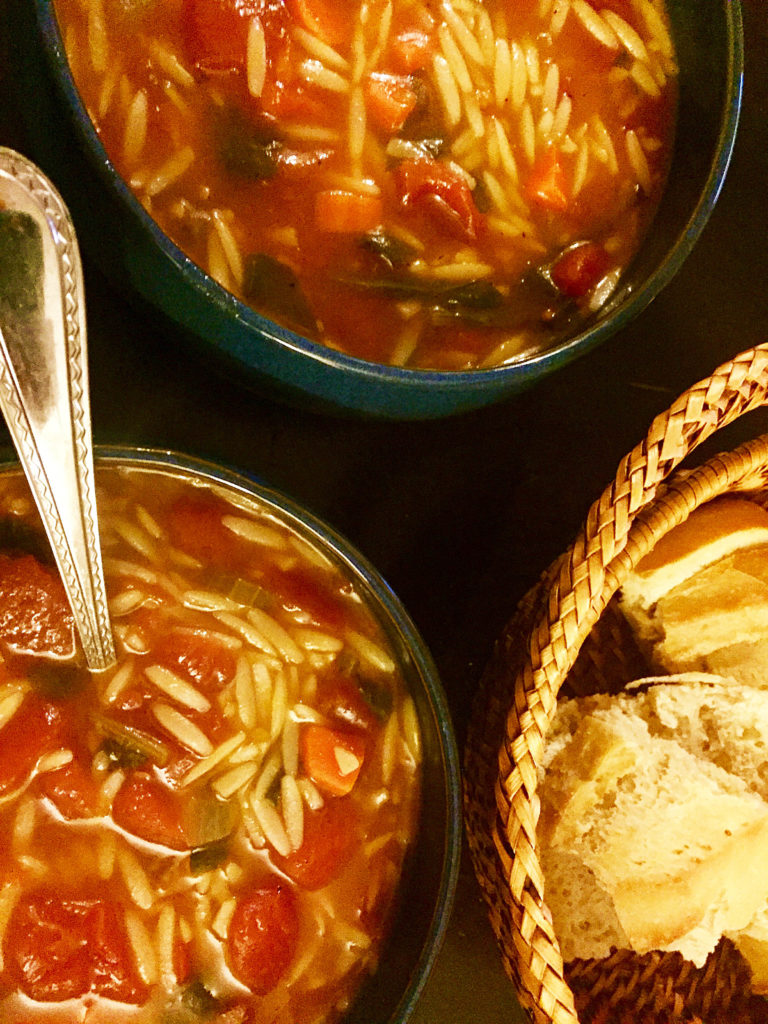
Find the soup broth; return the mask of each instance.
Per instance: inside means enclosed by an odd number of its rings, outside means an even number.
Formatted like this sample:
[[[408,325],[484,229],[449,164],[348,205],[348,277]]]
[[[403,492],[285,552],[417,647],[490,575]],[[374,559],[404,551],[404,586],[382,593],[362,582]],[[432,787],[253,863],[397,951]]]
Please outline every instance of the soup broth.
[[[75,657],[72,619],[23,480],[17,475],[0,477],[0,864],[0,1019],[6,1024],[306,1024],[339,1020],[365,976],[374,970],[393,906],[397,882],[418,817],[421,739],[414,706],[387,638],[351,580],[305,539],[253,504],[231,504],[221,493],[155,472],[109,469],[97,473],[107,587],[119,656],[115,669],[90,675]]]
[[[576,329],[607,300],[640,243],[659,202],[670,158],[676,93],[675,53],[662,0],[357,0],[349,5],[323,0],[55,0],[74,77],[111,160],[162,229],[214,279],[281,325],[367,361],[441,370],[476,369],[510,362],[547,347]]]

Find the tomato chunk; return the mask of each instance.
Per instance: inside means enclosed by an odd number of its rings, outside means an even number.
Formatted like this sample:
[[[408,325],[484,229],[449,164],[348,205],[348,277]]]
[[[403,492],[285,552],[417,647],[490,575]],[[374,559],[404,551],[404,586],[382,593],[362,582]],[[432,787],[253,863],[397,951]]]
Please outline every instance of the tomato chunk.
[[[72,761],[56,770],[42,773],[39,778],[39,783],[42,793],[49,798],[65,818],[74,819],[94,817],[99,813],[99,787],[86,765],[87,754],[83,751],[76,751]]]
[[[128,1003],[141,1003],[146,995],[146,989],[137,976],[117,906],[110,901],[100,898],[63,898],[57,893],[40,890],[22,897],[16,906],[9,924],[7,946],[7,965],[15,983],[26,996],[41,1002],[57,1002],[91,993]]]
[[[229,964],[235,976],[257,994],[264,995],[274,988],[294,958],[299,934],[299,917],[296,897],[288,883],[275,879],[250,890],[238,900],[229,927],[227,946]]]
[[[196,66],[207,72],[234,70],[244,67],[246,58],[247,35],[250,19],[262,13],[263,0],[185,0],[184,23],[187,35],[187,47],[190,57]]]
[[[306,724],[301,731],[300,738],[301,760],[306,773],[324,793],[333,796],[343,796],[351,792],[361,771],[365,755],[365,740],[361,734],[317,724]]]
[[[56,571],[44,565],[31,555],[12,556],[0,555],[0,640],[15,650],[39,654],[49,654],[59,657],[67,657],[74,652],[74,626],[72,613],[61,581]]]
[[[189,679],[194,685],[207,692],[219,690],[231,680],[235,671],[235,658],[231,650],[219,641],[204,634],[186,631],[175,631],[160,638],[154,647],[150,656],[152,661],[160,664]]]
[[[115,823],[126,831],[149,842],[177,850],[183,850],[188,848],[183,826],[181,809],[174,793],[146,772],[134,771],[126,779],[118,791],[112,806],[112,816]]]
[[[59,706],[30,692],[24,699],[17,711],[0,732],[0,797],[12,791],[26,780],[42,755],[55,749],[59,746],[64,734],[64,716]]]
[[[602,246],[593,242],[587,242],[564,251],[551,267],[550,275],[553,283],[564,294],[574,298],[579,298],[585,295],[598,283],[608,270],[610,262],[608,254]]]
[[[395,170],[395,181],[399,198],[404,205],[424,209],[453,233],[471,240],[476,238],[479,230],[481,218],[466,178],[458,171],[439,161],[424,158],[402,161]]]
[[[340,628],[344,622],[343,600],[341,595],[331,591],[325,581],[315,578],[311,571],[296,568],[279,573],[268,581],[268,587],[278,594],[282,604],[290,611],[302,612],[315,624],[333,629]]]
[[[347,725],[367,733],[376,728],[378,721],[375,713],[364,697],[358,685],[351,679],[341,675],[334,675],[319,681],[318,686],[317,706],[322,713]]]
[[[412,86],[409,78],[405,76],[374,72],[367,77],[364,88],[368,113],[376,125],[386,134],[393,134],[401,129],[406,120],[415,107],[418,97]]]
[[[353,21],[349,16],[346,7],[335,0],[290,0],[290,10],[300,25],[312,34],[333,47],[341,46],[350,40]]]
[[[186,552],[203,561],[219,567],[226,566],[238,550],[240,543],[237,537],[223,525],[222,518],[223,511],[221,506],[214,501],[203,498],[181,498],[174,505],[169,514],[169,528],[172,542]]]
[[[318,811],[304,812],[304,838],[300,848],[284,857],[273,853],[275,864],[303,888],[311,891],[323,888],[340,875],[350,857],[361,841],[358,814],[348,798],[330,798]]]

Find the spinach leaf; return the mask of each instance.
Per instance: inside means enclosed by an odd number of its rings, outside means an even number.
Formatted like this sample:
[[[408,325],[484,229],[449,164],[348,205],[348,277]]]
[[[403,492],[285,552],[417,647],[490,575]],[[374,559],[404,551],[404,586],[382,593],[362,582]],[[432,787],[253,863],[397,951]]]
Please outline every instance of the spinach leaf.
[[[317,322],[295,274],[287,265],[265,253],[254,253],[245,260],[243,288],[244,296],[262,313],[289,327],[294,327],[312,337],[318,334]]]

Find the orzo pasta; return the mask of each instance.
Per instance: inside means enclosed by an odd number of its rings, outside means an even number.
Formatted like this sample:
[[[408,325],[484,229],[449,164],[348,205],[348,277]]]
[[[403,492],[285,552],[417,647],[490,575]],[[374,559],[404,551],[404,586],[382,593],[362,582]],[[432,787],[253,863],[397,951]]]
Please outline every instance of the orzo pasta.
[[[73,74],[110,158],[163,230],[216,280],[266,315],[318,342],[370,361],[458,371],[498,365],[546,348],[578,327],[606,301],[639,245],[661,197],[670,155],[676,98],[675,53],[663,0],[357,0],[348,5],[327,0],[56,0]]]
[[[115,669],[90,675],[75,657],[71,616],[21,476],[0,478],[0,1001],[2,1024],[306,1024],[339,1020],[363,979],[376,967],[406,849],[413,838],[419,806],[420,738],[414,706],[383,629],[342,570],[263,508],[230,505],[221,494],[156,472],[109,469],[98,474],[106,578],[119,654]]]

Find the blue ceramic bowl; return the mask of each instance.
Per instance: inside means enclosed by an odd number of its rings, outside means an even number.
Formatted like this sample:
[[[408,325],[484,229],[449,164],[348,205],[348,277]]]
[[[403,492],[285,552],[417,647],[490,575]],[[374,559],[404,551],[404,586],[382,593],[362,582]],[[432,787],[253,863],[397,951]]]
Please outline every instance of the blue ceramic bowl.
[[[331,528],[262,482],[224,467],[168,451],[104,446],[96,450],[96,474],[100,467],[147,470],[212,488],[243,505],[252,504],[266,511],[326,556],[355,587],[389,640],[417,709],[422,739],[422,799],[416,837],[406,857],[398,893],[399,912],[381,954],[379,969],[366,981],[345,1017],[345,1024],[404,1024],[410,1017],[440,949],[451,912],[458,877],[462,830],[461,787],[458,751],[445,695],[429,651],[397,597],[365,558]],[[18,471],[18,462],[2,462],[1,471]]]
[[[225,291],[188,259],[155,225],[111,165],[73,84],[51,0],[17,1],[19,21],[36,16],[28,37],[41,41],[40,53],[51,94],[45,98],[34,55],[25,62],[27,80],[35,96],[30,110],[30,87],[23,88],[37,160],[57,184],[72,212],[83,246],[122,285],[138,293],[183,330],[197,346],[245,380],[266,385],[276,394],[311,406],[393,418],[439,417],[488,405],[518,391],[599,344],[634,318],[668,283],[691,250],[717,200],[731,156],[740,108],[744,48],[739,0],[668,0],[680,65],[677,138],[668,185],[658,213],[641,250],[611,300],[580,333],[542,353],[512,365],[479,371],[445,372],[402,369],[354,359],[307,340],[266,320]],[[72,130],[65,139],[60,129],[62,111]]]

